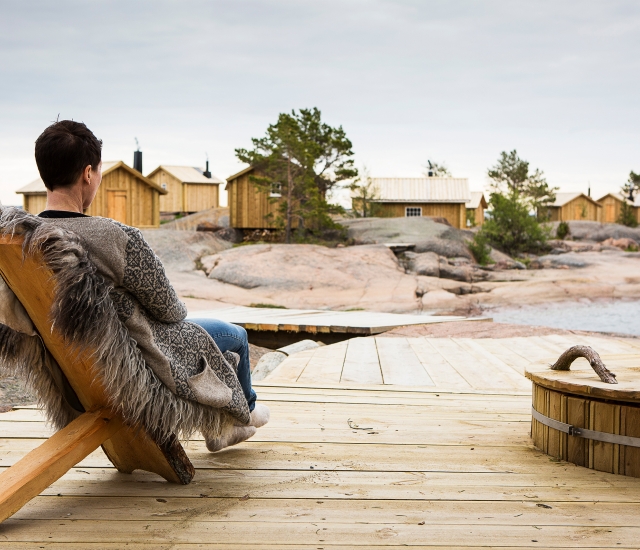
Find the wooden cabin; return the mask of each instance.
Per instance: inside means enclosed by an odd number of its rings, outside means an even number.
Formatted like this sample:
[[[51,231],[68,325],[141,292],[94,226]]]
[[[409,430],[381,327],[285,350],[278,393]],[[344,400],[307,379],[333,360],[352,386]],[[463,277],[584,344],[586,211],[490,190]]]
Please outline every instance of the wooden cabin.
[[[483,192],[470,192],[471,197],[470,202],[466,203],[467,223],[467,227],[481,227],[484,223],[484,213],[488,205]]]
[[[46,188],[41,178],[39,178],[15,192],[23,195],[23,207],[25,211],[34,214],[38,214],[44,210],[45,210],[47,197],[46,192]]]
[[[427,177],[425,178],[372,178],[377,197],[371,202],[377,205],[376,215],[382,217],[417,217],[424,216],[445,218],[455,228],[466,228],[466,205],[471,199],[467,178],[437,177]]]
[[[167,191],[161,187],[121,161],[115,162],[102,162],[102,183],[93,202],[86,212],[87,215],[108,217],[134,227],[143,228],[154,228],[159,226],[160,220],[159,200],[161,195],[166,195]],[[23,195],[24,210],[33,214],[38,214],[45,209],[46,199],[46,188],[42,180],[38,179],[16,192]]]
[[[204,172],[195,167],[187,166],[178,166],[160,165],[147,176],[152,181],[167,191],[167,194],[160,197],[160,213],[188,214],[212,208],[217,208],[219,204],[219,185],[225,182],[211,175],[208,169]]]
[[[598,199],[597,202],[602,205],[603,211],[602,221],[605,223],[617,223],[620,216],[622,205],[625,202],[633,207],[636,219],[640,224],[640,197],[635,197],[633,204],[630,200],[619,193],[610,193]]]
[[[230,226],[239,229],[273,229],[277,227],[274,220],[278,213],[280,190],[275,188],[270,192],[260,189],[250,181],[250,175],[260,175],[253,167],[249,167],[227,178],[226,189],[228,193],[228,202],[230,221]],[[270,213],[274,216],[270,219],[267,217]],[[294,222],[294,228],[298,224]]]
[[[595,221],[602,222],[602,205],[590,197],[582,193],[565,193],[556,193],[556,198],[554,203],[545,208],[549,221]]]

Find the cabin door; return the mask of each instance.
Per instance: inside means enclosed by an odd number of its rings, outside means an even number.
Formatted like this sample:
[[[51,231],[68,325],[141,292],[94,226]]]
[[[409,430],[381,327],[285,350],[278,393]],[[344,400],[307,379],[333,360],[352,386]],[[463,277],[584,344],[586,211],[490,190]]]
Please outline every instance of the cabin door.
[[[107,191],[107,217],[108,217],[125,224],[127,223],[127,191],[114,190],[112,191]]]

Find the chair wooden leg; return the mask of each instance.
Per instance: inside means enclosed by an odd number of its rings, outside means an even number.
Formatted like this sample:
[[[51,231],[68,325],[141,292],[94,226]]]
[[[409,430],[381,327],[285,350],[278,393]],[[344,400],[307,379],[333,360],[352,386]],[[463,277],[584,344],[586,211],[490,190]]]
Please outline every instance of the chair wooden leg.
[[[156,473],[171,483],[188,484],[192,480],[195,474],[195,470],[178,440],[174,435],[167,443],[159,444],[143,429],[134,430],[126,426],[111,438],[103,443],[103,450],[109,459],[120,472],[130,473],[137,469]]]
[[[116,434],[123,426],[122,421],[107,409],[102,409],[92,412],[86,412],[50,438],[0,475],[0,522],[9,517],[17,511],[25,504],[61,477],[70,469],[96,449],[105,441]]]

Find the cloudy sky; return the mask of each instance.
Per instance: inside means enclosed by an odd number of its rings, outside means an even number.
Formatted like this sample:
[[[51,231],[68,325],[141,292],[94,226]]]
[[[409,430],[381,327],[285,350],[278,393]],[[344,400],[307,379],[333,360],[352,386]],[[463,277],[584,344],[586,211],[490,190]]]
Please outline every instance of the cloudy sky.
[[[145,174],[161,163],[202,165],[208,152],[213,173],[224,178],[240,169],[233,148],[250,146],[250,137],[260,137],[281,111],[317,106],[329,124],[342,125],[353,142],[358,165],[366,164],[373,176],[420,176],[427,159],[445,161],[455,176],[469,177],[472,190],[486,186],[486,171],[502,151],[514,149],[563,190],[585,191],[590,182],[594,196],[618,189],[632,169],[640,172],[640,3],[631,1],[546,0],[443,0],[232,0],[226,1],[0,0],[0,200],[5,204],[21,203],[14,191],[39,176],[33,158],[33,140],[57,116],[84,121],[104,143],[103,159],[131,162],[137,136],[143,149]]]

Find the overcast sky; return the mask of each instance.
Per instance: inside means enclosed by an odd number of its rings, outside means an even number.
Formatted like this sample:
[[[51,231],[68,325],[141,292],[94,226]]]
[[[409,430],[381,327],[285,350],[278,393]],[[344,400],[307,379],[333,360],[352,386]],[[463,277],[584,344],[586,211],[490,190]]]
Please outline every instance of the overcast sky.
[[[224,179],[242,167],[235,159],[234,148],[245,147],[284,111],[317,105],[327,123],[343,126],[354,145],[358,165],[366,164],[372,176],[420,176],[427,159],[445,162],[456,177],[469,177],[472,190],[486,186],[486,171],[504,150],[517,149],[520,156],[545,172],[549,182],[567,191],[586,191],[590,181],[594,196],[618,189],[632,169],[640,172],[640,1],[473,1],[279,0],[181,1],[60,0],[43,2],[0,0],[0,200],[5,204],[21,203],[14,191],[38,177],[32,149],[37,135],[58,116],[83,121],[104,141],[103,159],[131,162],[137,136],[143,151],[145,174],[161,163],[203,166],[208,152],[213,173]]]

